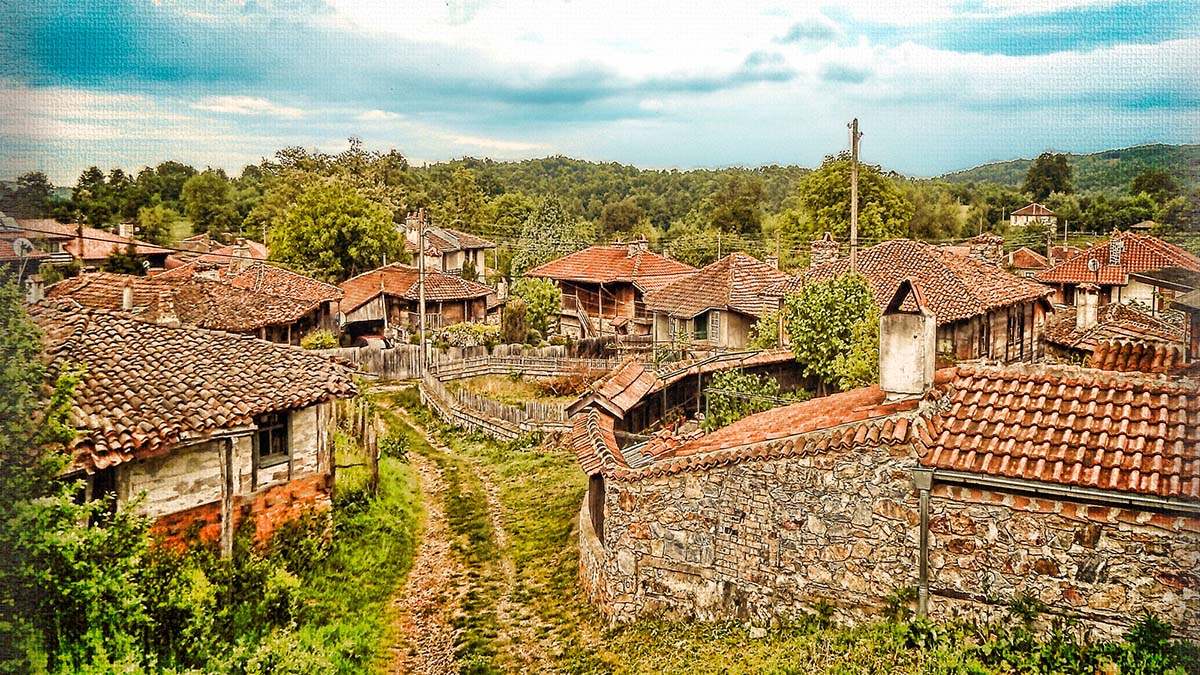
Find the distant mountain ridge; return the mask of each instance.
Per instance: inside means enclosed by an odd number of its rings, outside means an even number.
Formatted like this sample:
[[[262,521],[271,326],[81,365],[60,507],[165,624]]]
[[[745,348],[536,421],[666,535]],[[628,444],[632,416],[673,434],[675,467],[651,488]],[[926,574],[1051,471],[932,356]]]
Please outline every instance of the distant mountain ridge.
[[[1065,153],[1073,168],[1074,189],[1078,192],[1097,191],[1115,193],[1127,193],[1131,180],[1146,168],[1159,168],[1170,172],[1184,187],[1200,185],[1200,145],[1181,145],[1151,144],[1084,154]],[[954,182],[983,182],[1014,186],[1021,186],[1032,159],[1014,159],[986,164],[968,169],[945,174],[940,178]]]

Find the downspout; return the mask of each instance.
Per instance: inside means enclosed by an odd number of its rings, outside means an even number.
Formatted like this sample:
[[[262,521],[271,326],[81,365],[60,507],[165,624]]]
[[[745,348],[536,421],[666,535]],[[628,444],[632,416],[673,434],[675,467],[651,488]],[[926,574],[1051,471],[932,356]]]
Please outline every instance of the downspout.
[[[929,541],[929,512],[930,492],[932,484],[933,471],[928,469],[913,469],[914,487],[919,491],[919,553],[918,604],[917,613],[919,618],[927,617],[929,593],[928,555]]]

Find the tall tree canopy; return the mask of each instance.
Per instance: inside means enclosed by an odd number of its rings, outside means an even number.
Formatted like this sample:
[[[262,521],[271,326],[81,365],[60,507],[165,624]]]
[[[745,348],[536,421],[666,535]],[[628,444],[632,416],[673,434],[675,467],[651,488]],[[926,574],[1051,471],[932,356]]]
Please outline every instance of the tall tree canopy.
[[[523,275],[526,271],[551,260],[585,248],[593,238],[583,224],[567,213],[560,201],[554,197],[546,197],[525,224],[518,239],[511,266],[511,273],[515,276]]]
[[[181,197],[184,207],[184,214],[192,221],[194,233],[206,233],[211,237],[218,239],[240,228],[241,219],[232,202],[231,187],[223,173],[217,171],[209,170],[187,179],[182,188]]]
[[[811,217],[805,221],[811,229],[810,234],[817,234],[828,231],[841,240],[848,238],[850,230],[851,192],[851,160],[844,154],[827,158],[821,167],[804,178],[800,185],[799,194],[800,207]],[[892,180],[883,174],[877,165],[859,164],[859,209],[858,232],[860,238],[867,242],[904,236],[915,208],[903,195]]]
[[[1046,152],[1038,156],[1030,166],[1026,174],[1023,189],[1032,199],[1040,201],[1045,199],[1053,192],[1069,193],[1073,192],[1072,179],[1072,168],[1067,155]]]
[[[380,266],[384,261],[395,262],[405,259],[403,243],[390,211],[382,205],[368,199],[352,186],[336,179],[323,179],[312,184],[303,191],[281,219],[269,231],[269,242],[273,257],[317,278],[336,283]]]
[[[1173,198],[1180,193],[1180,185],[1168,171],[1161,169],[1147,169],[1138,174],[1131,182],[1130,195],[1148,194],[1157,200],[1161,201]]]

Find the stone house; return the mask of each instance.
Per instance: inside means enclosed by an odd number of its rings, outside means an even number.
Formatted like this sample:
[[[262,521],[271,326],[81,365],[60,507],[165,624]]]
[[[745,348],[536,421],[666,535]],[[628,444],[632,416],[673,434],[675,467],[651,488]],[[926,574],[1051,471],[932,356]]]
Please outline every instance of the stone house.
[[[554,280],[562,291],[560,330],[565,334],[580,338],[617,333],[650,336],[652,317],[644,302],[645,294],[696,272],[696,268],[649,251],[645,239],[624,244],[594,246],[546,263],[527,272],[525,276]]]
[[[35,243],[39,249],[51,254],[50,262],[57,264],[79,260],[83,270],[98,269],[113,252],[125,252],[132,245],[135,253],[145,258],[151,271],[165,269],[167,257],[173,252],[168,249],[110,232],[75,223],[66,224],[50,219],[19,219],[15,221],[25,236]]]
[[[427,270],[435,270],[452,275],[461,275],[464,265],[468,263],[474,266],[479,282],[487,278],[486,252],[496,248],[495,244],[478,236],[452,229],[427,224],[425,253]],[[405,249],[415,256],[420,248],[420,238],[422,213],[411,213],[407,216],[402,234],[405,239]]]
[[[1200,421],[1200,383],[1196,379],[1071,367],[989,366],[969,363],[934,371],[935,318],[918,291],[890,303],[881,322],[881,384],[762,412],[706,435],[656,438],[644,445],[623,446],[614,432],[612,415],[593,405],[573,417],[572,444],[590,484],[580,512],[580,579],[589,598],[613,624],[645,617],[710,620],[792,620],[828,603],[842,622],[875,617],[899,589],[917,589],[917,610],[934,618],[977,616],[1022,594],[1034,595],[1057,612],[1111,634],[1127,628],[1143,610],[1151,611],[1191,638],[1200,637],[1200,464],[1194,431]]]
[[[85,498],[115,497],[117,509],[132,508],[155,520],[155,530],[171,539],[196,530],[203,539],[219,540],[228,553],[237,523],[253,517],[258,537],[266,538],[275,527],[307,510],[329,508],[334,463],[328,441],[333,401],[356,394],[350,370],[306,350],[217,331],[152,324],[114,312],[80,309],[70,304],[50,302],[32,306],[29,312],[43,333],[44,355],[52,375],[65,365],[81,365],[87,370],[76,391],[70,419],[79,432],[68,448],[73,458],[69,473],[86,479]]]
[[[383,335],[394,338],[418,328],[420,317],[419,270],[415,267],[396,263],[375,269],[347,280],[339,286],[345,294],[342,306],[346,322],[346,332],[352,335]],[[495,317],[497,305],[495,291],[485,285],[455,276],[427,269],[425,276],[426,319],[429,330],[458,323],[483,322]]]
[[[238,258],[224,264],[189,263],[154,276],[144,277],[101,272],[86,273],[59,282],[48,289],[47,298],[68,299],[86,308],[127,312],[139,319],[164,325],[184,325],[256,336],[274,342],[298,345],[304,336],[316,330],[339,331],[335,319],[343,292],[337,287],[290,271],[246,258]]]
[[[998,266],[922,242],[900,239],[886,242],[858,251],[858,272],[865,277],[873,292],[876,305],[882,308],[906,279],[920,286],[937,322],[937,352],[958,360],[986,358],[1007,362],[1036,360],[1042,356],[1042,331],[1046,314],[1053,309],[1047,300],[1050,291],[1037,282],[1013,275]],[[838,258],[807,269],[798,277],[766,289],[763,293],[779,298],[790,293],[799,293],[805,283],[826,281],[850,273],[848,258]]]
[[[1040,224],[1045,225],[1053,230],[1057,225],[1057,215],[1052,211],[1046,207],[1038,203],[1031,203],[1010,213],[1010,225],[1017,227],[1023,227],[1035,224]]]
[[[689,275],[646,293],[644,299],[646,310],[653,315],[652,337],[655,343],[670,343],[681,337],[689,341],[692,347],[701,351],[743,349],[749,344],[751,328],[758,318],[774,308],[774,303],[765,301],[761,293],[768,286],[785,281],[790,277],[772,266],[741,252],[731,254]]]
[[[1200,258],[1178,246],[1149,235],[1116,231],[1110,238],[1038,273],[1036,277],[1038,281],[1054,289],[1054,304],[1076,305],[1076,289],[1080,284],[1089,283],[1099,286],[1099,299],[1101,306],[1113,302],[1142,304],[1153,313],[1164,311],[1172,294],[1165,295],[1159,291],[1154,283],[1137,279],[1133,275],[1168,268],[1178,268],[1185,271],[1200,272]]]

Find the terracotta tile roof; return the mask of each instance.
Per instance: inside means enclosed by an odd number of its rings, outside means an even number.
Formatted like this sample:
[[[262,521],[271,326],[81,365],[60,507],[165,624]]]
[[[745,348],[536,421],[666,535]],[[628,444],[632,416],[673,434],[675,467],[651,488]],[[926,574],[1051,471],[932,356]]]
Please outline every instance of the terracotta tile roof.
[[[645,283],[651,278],[693,273],[697,269],[685,264],[646,250],[639,250],[631,255],[626,245],[594,246],[546,263],[527,272],[526,276],[548,278],[558,280],[598,283],[624,282],[629,283]]]
[[[190,266],[149,278],[101,272],[84,274],[64,280],[47,288],[47,299],[70,300],[85,308],[101,310],[122,310],[125,286],[131,287],[133,294],[130,314],[144,321],[166,323],[177,320],[183,325],[237,332],[246,332],[269,326],[293,323],[319,307],[322,300],[309,297],[289,297],[232,285],[228,276],[219,276],[214,269],[209,277]],[[270,288],[276,290],[302,289],[302,284],[296,283],[294,287],[276,284]]]
[[[349,312],[382,293],[412,300],[419,299],[419,271],[416,267],[395,263],[354,277],[342,283],[340,287],[346,295],[341,305],[342,311]],[[425,281],[426,300],[433,302],[455,301],[486,297],[494,293],[493,289],[477,282],[469,281],[458,276],[445,274],[427,269]]]
[[[1181,327],[1122,303],[1110,303],[1098,310],[1097,324],[1090,329],[1080,330],[1076,328],[1077,307],[1061,307],[1047,317],[1043,338],[1046,342],[1091,352],[1100,341],[1115,340],[1181,343],[1185,340],[1185,331]]]
[[[227,266],[221,268],[221,279],[232,286],[257,292],[315,303],[337,300],[343,298],[343,291],[338,287],[286,269],[259,261],[250,264],[239,271],[230,271]]]
[[[920,462],[927,467],[1172,498],[1200,499],[1200,387],[1195,380],[1126,375],[1074,367],[1007,369],[960,365],[950,383],[944,413],[930,417],[930,431],[934,438]]]
[[[1010,213],[1010,215],[1029,216],[1051,216],[1056,215],[1055,213],[1039,203],[1031,203]]]
[[[761,292],[765,287],[788,279],[789,275],[746,254],[740,252],[731,254],[701,269],[696,273],[674,281],[660,288],[647,292],[645,298],[646,307],[651,311],[664,313],[683,318],[690,318],[709,309],[726,309],[753,316],[760,316],[764,310],[764,303]]]
[[[78,237],[77,224],[65,224],[52,220],[38,219],[36,220],[17,220],[18,226],[27,231],[29,238],[48,238],[64,240],[63,248],[75,258],[88,261],[104,260],[115,250],[124,250],[130,243],[134,244],[136,253],[140,255],[163,255],[171,253],[169,249],[134,240],[109,232],[86,226],[82,227],[82,246]]]
[[[96,470],[134,459],[164,454],[179,442],[231,428],[251,425],[254,416],[269,411],[301,408],[320,401],[353,396],[356,391],[349,370],[311,352],[227,333],[191,328],[171,328],[150,324],[114,313],[72,309],[57,303],[31,306],[30,314],[43,332],[44,353],[53,372],[64,364],[80,364],[86,368],[72,407],[72,423],[82,431],[72,443],[76,469]]]
[[[0,262],[18,262],[22,260],[22,256],[18,256],[15,251],[11,240],[4,239],[0,239]],[[31,260],[41,260],[50,257],[49,254],[35,248],[29,253],[28,258]]]
[[[612,417],[595,409],[592,409],[582,414],[576,415],[573,419],[571,442],[578,461],[585,474],[590,476],[601,472],[602,467],[625,462],[618,448],[614,433],[614,421]]]
[[[919,285],[928,304],[940,325],[984,314],[993,309],[1047,298],[1052,290],[1032,280],[1018,277],[995,266],[920,242],[900,239],[881,243],[858,252],[859,273],[866,277],[875,297],[876,304],[882,307],[892,298],[902,281],[908,279]],[[797,293],[804,283],[829,280],[849,273],[849,259],[839,259],[808,270],[800,277],[775,286],[769,292]]]
[[[196,257],[196,261],[204,263],[214,263],[223,264],[228,263],[235,253],[237,247],[233,245],[228,245],[214,249],[207,253],[201,254]],[[249,257],[254,260],[265,260],[269,258],[269,250],[267,246],[261,243],[251,240],[246,240],[245,245],[248,250]]]
[[[1095,283],[1101,285],[1126,285],[1130,273],[1142,272],[1169,267],[1176,267],[1200,272],[1200,258],[1179,247],[1148,235],[1129,232],[1118,232],[1100,244],[1081,251],[1073,257],[1038,274],[1036,278],[1044,283]],[[1120,265],[1109,265],[1115,241],[1124,247],[1120,252]],[[1099,268],[1096,273],[1088,269],[1088,260],[1098,260]]]
[[[1021,247],[1009,253],[1005,258],[1005,263],[1013,268],[1022,269],[1045,269],[1049,264],[1045,256],[1038,253],[1027,247]]]
[[[1087,363],[1089,367],[1110,371],[1156,373],[1173,373],[1186,365],[1186,347],[1180,343],[1149,343],[1107,339],[1096,342]]]

